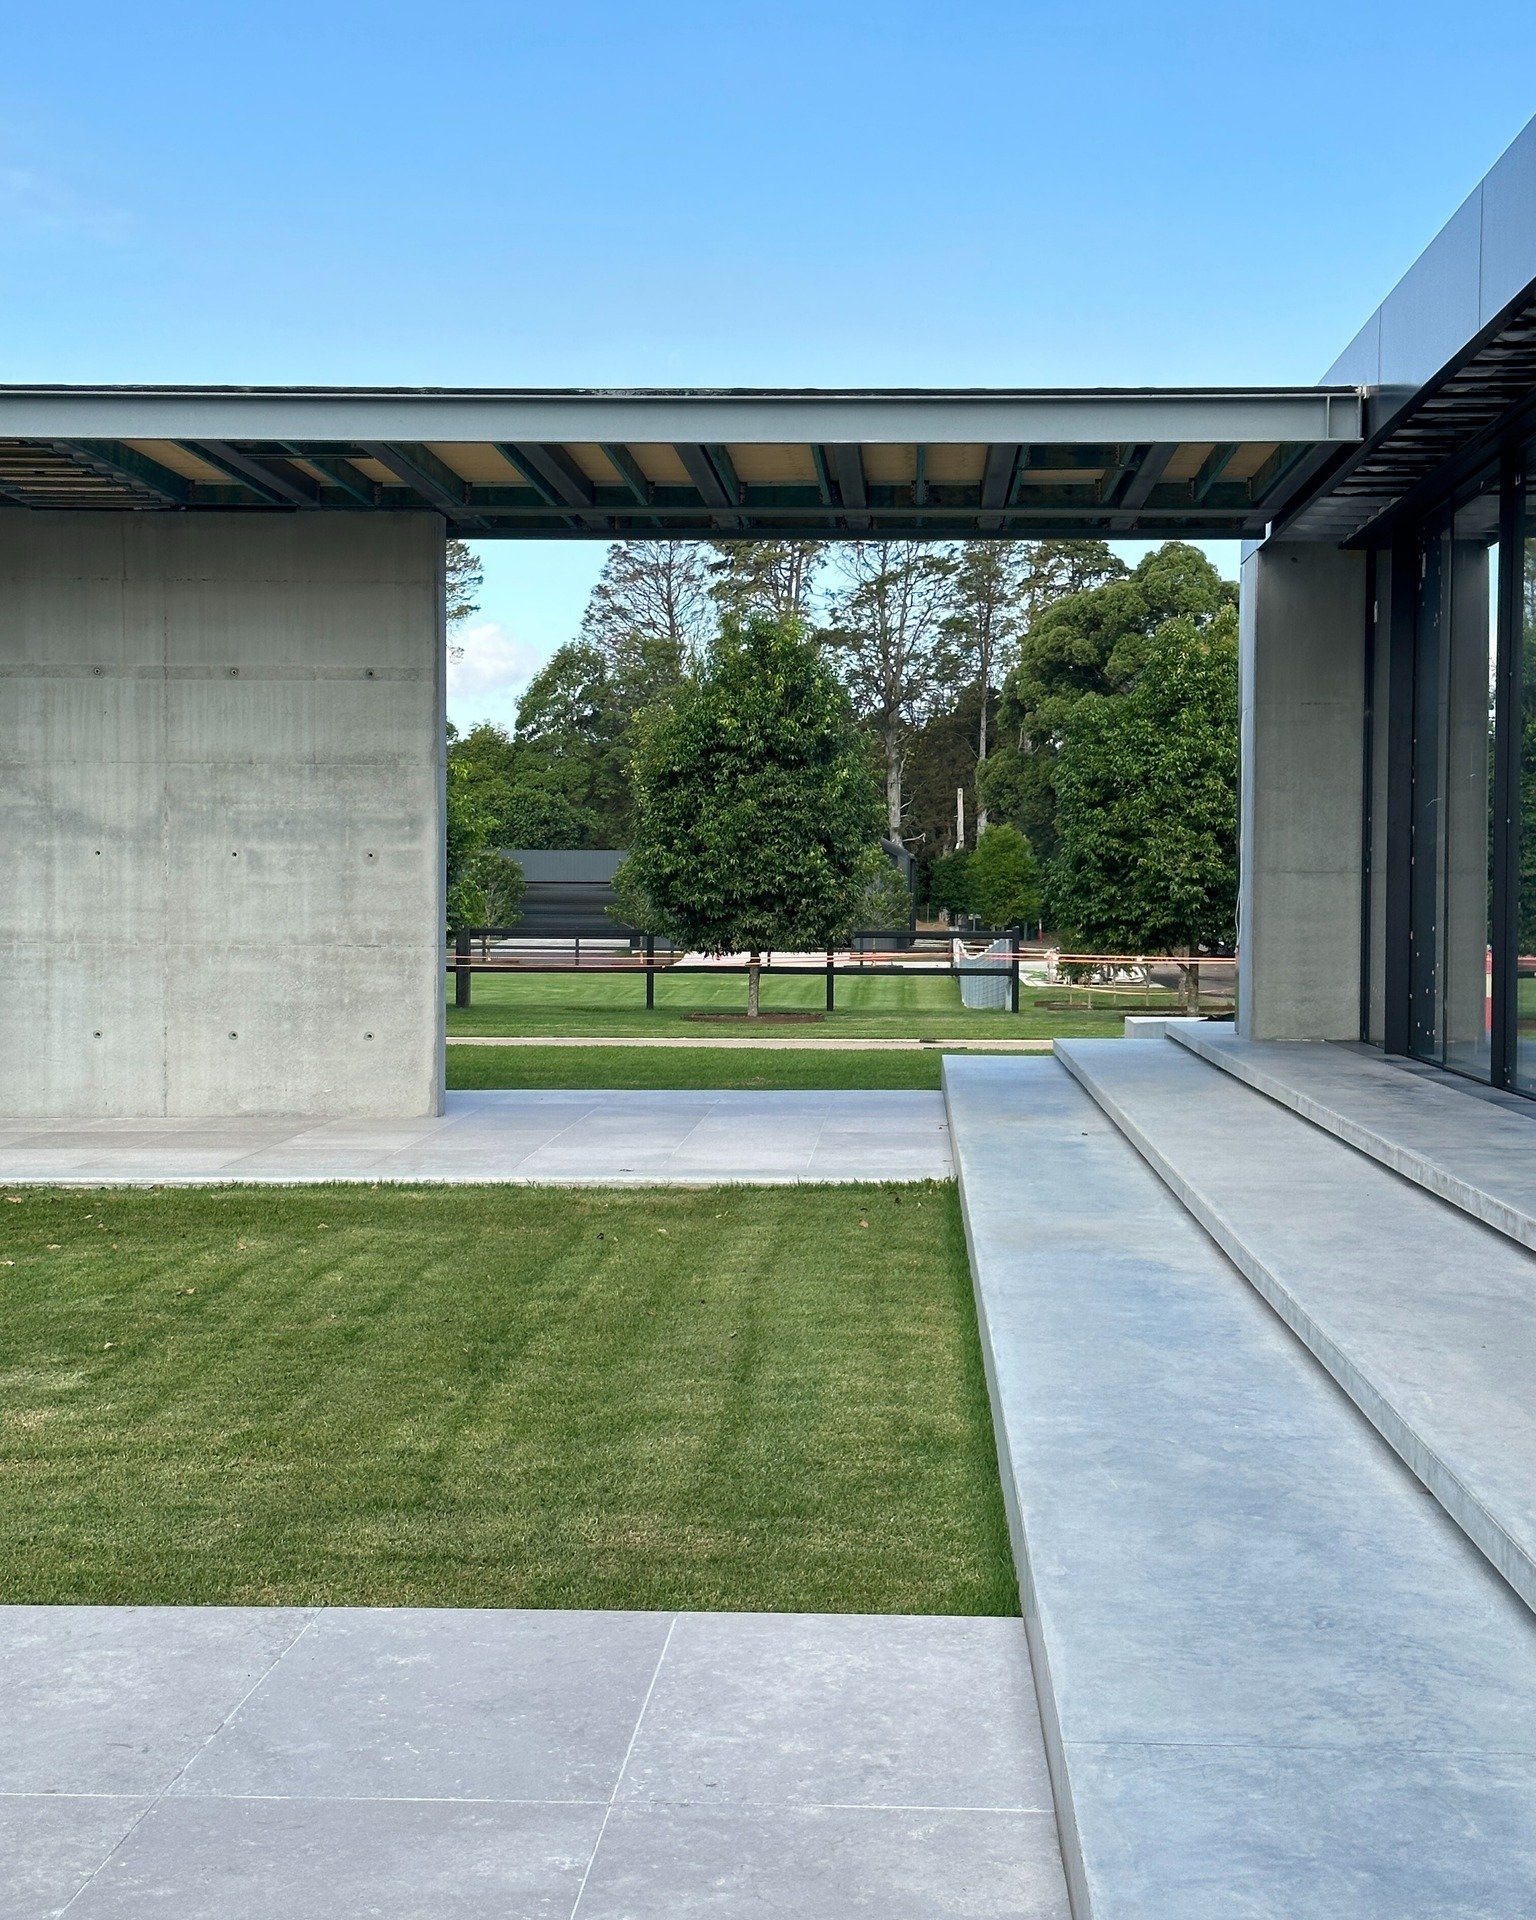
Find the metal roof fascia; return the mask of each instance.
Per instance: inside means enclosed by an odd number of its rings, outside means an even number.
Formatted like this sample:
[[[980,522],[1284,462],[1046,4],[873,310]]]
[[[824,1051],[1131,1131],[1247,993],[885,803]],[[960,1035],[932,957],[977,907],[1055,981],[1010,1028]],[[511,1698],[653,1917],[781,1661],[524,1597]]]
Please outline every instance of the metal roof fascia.
[[[1360,389],[968,390],[922,392],[602,392],[492,393],[419,390],[383,393],[365,391],[0,387],[0,437],[43,439],[442,443],[545,442],[743,444],[1212,442],[1357,442],[1362,436],[1365,400]]]

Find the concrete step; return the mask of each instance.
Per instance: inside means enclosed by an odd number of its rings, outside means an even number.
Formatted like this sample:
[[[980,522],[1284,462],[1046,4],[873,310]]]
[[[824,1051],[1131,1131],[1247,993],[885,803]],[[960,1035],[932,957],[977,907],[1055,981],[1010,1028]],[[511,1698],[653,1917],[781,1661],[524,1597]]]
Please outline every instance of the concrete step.
[[[1193,1216],[1306,1345],[1527,1604],[1536,1607],[1536,1260],[1525,1249],[1433,1197],[1185,1049],[1158,1043],[1072,1042],[1059,1044],[1058,1056]]]
[[[1069,1075],[1052,1060],[948,1058],[944,1070],[1003,1478],[1077,1920],[1511,1920],[1536,1886],[1536,1622]],[[1107,1043],[1126,1053],[1174,1050]]]
[[[1536,1105],[1354,1048],[1326,1043],[1248,1042],[1237,1040],[1230,1025],[1214,1022],[1168,1022],[1167,1037],[1281,1103],[1402,1175],[1526,1246],[1536,1250]]]

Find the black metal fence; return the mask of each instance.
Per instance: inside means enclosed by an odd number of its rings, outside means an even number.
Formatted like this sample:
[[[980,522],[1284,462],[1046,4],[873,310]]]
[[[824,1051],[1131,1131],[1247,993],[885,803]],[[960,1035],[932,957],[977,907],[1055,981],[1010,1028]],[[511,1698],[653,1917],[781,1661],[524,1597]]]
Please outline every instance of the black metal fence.
[[[455,929],[445,968],[454,976],[456,1008],[472,1006],[472,982],[476,973],[567,974],[577,972],[643,973],[646,1009],[654,1010],[657,973],[750,976],[751,963],[686,962],[674,949],[650,935],[634,936],[627,948],[620,946],[621,932],[602,943],[587,933],[569,932],[563,937],[572,944],[571,960],[541,957],[549,950],[542,946],[515,952],[492,948],[492,942],[526,938],[526,928],[462,927]],[[917,934],[901,949],[868,948],[860,943],[877,935],[854,934],[850,949],[827,949],[824,960],[777,959],[769,952],[759,964],[762,975],[824,977],[826,1011],[835,1011],[837,979],[841,976],[864,978],[910,974],[960,976],[949,934]],[[967,961],[964,971],[972,977],[992,972],[1008,980],[1008,1010],[1019,1012],[1021,954],[1019,929],[989,930],[985,937],[1009,943],[1007,957],[991,968],[980,960]],[[930,959],[915,968],[912,962],[942,953],[947,957],[942,967]],[[588,958],[581,957],[582,938],[588,940]],[[541,937],[554,940],[548,929],[540,929]]]

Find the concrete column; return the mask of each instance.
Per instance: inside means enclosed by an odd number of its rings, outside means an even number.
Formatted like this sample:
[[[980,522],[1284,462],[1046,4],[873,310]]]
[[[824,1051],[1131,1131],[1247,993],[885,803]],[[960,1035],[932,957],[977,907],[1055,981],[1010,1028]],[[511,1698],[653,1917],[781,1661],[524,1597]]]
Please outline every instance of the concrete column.
[[[1239,1032],[1251,1039],[1354,1040],[1360,1035],[1364,684],[1366,562],[1364,554],[1304,543],[1270,542],[1245,556],[1241,606],[1241,869],[1239,923]]]
[[[437,515],[29,513],[0,511],[0,838],[8,867],[0,901],[0,1114],[45,1116],[424,1115],[442,1110],[444,531]]]

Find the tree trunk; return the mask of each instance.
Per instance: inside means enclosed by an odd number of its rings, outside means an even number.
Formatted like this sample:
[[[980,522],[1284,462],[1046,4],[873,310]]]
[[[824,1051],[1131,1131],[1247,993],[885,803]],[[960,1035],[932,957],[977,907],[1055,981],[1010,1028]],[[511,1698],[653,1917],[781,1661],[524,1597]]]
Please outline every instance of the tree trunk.
[[[983,688],[978,738],[976,831],[978,842],[988,827],[988,814],[982,795],[981,770],[984,766],[988,751],[988,708],[987,689],[984,683]]]
[[[1200,997],[1198,964],[1180,964],[1179,1009],[1181,1016],[1199,1015],[1200,1007]]]
[[[890,838],[899,842],[902,837],[902,764],[899,748],[895,740],[886,740],[886,796],[888,823],[887,830]]]
[[[760,1015],[760,978],[761,968],[760,955],[754,951],[749,957],[748,992],[748,1017],[754,1019]]]

